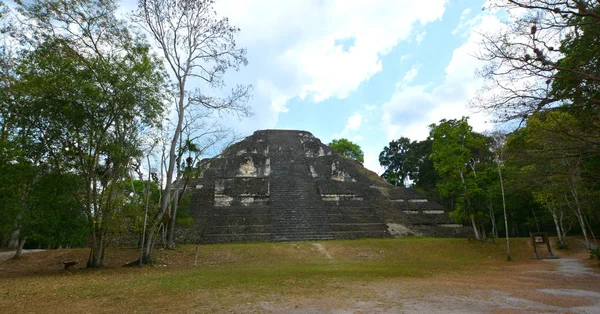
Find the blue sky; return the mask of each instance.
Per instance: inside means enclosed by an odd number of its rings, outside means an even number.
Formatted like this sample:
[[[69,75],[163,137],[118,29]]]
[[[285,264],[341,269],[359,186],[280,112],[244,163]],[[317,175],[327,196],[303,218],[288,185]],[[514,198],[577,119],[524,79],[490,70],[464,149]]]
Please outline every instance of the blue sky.
[[[218,13],[228,17],[231,23],[241,28],[237,43],[248,50],[248,66],[226,77],[229,84],[253,84],[254,94],[250,104],[254,113],[253,117],[242,120],[226,119],[225,123],[233,125],[241,132],[248,135],[258,129],[296,129],[308,131],[326,143],[336,138],[345,137],[360,145],[365,153],[365,166],[373,171],[382,172],[377,159],[380,152],[391,140],[404,136],[416,140],[423,140],[428,134],[427,126],[444,118],[450,119],[468,115],[476,131],[490,130],[494,127],[484,114],[474,112],[466,106],[483,83],[474,73],[481,64],[474,56],[479,48],[480,34],[502,26],[493,12],[482,11],[485,0],[284,0],[218,0],[215,7]],[[124,9],[132,8],[134,1],[126,0]]]

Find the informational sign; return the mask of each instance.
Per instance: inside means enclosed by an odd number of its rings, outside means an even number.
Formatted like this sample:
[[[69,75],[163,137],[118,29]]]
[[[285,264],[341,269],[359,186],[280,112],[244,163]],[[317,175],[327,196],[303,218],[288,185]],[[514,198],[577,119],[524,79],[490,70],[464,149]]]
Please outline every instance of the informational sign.
[[[538,253],[538,244],[545,244],[548,254],[546,258],[556,258],[552,253],[550,243],[548,238],[548,234],[545,232],[536,232],[534,233],[530,233],[530,235],[534,252],[533,258],[536,259],[540,259],[540,257]]]

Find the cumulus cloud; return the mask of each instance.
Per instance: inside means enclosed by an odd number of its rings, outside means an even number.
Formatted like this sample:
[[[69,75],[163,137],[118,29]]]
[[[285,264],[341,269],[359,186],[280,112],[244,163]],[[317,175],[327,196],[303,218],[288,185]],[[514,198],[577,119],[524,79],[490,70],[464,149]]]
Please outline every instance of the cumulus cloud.
[[[346,126],[346,129],[351,130],[356,130],[361,127],[362,121],[362,115],[358,113],[355,113],[354,115],[348,118],[348,122]]]
[[[419,44],[423,41],[426,35],[426,32],[424,31],[422,32],[417,34],[415,37],[416,42]]]
[[[332,137],[337,139],[341,138],[345,138],[354,141],[359,141],[364,139],[363,135],[359,133],[361,127],[364,123],[364,118],[362,114],[357,112],[350,116],[347,120],[347,122],[343,130],[339,133],[335,133]]]
[[[480,48],[480,34],[487,30],[498,29],[502,24],[492,15],[483,15],[478,18],[478,21],[465,44],[454,50],[451,60],[445,69],[446,76],[443,82],[437,86],[415,85],[407,85],[399,82],[397,89],[389,101],[382,105],[382,123],[386,132],[388,140],[398,139],[401,135],[416,140],[422,140],[426,138],[429,132],[428,125],[438,122],[442,119],[460,118],[462,116],[470,116],[470,123],[476,131],[482,131],[491,128],[486,115],[470,112],[466,105],[482,85],[481,79],[475,77],[475,70],[482,65],[475,57]]]
[[[241,46],[248,47],[250,63],[255,65],[264,75],[262,80],[271,82],[270,90],[277,90],[278,99],[307,98],[317,102],[333,97],[345,98],[361,84],[382,69],[381,57],[387,54],[401,41],[408,41],[413,33],[416,26],[423,25],[442,18],[447,0],[433,0],[426,2],[387,0],[368,2],[357,0],[340,0],[328,1],[314,0],[304,1],[254,0],[250,1],[224,0],[216,3],[216,10],[224,15],[229,17],[232,23],[242,29],[238,41]],[[271,101],[270,105],[277,110],[284,110],[285,106],[278,101]],[[341,45],[339,41],[347,41],[348,45]]]
[[[419,67],[418,65],[414,65],[405,75],[402,80],[405,83],[410,83],[417,75],[419,71]]]

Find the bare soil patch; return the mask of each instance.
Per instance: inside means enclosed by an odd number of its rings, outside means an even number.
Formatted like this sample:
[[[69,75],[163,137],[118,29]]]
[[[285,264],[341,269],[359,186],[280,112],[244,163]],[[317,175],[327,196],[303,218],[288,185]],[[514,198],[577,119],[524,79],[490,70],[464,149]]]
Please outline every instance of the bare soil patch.
[[[196,246],[185,246],[172,251],[159,249],[156,266],[124,268],[120,266],[137,258],[138,249],[110,249],[106,268],[95,270],[84,269],[88,249],[53,250],[27,253],[21,259],[0,261],[0,313],[42,312],[129,313],[212,313],[217,312],[240,313],[600,313],[600,267],[596,261],[590,260],[582,247],[555,252],[559,260],[532,260],[527,238],[514,240],[514,262],[505,262],[502,245],[472,244],[464,240],[416,239],[401,240],[326,241],[315,243],[268,243],[201,246],[198,267],[192,268]],[[80,260],[76,270],[63,270],[63,260]]]

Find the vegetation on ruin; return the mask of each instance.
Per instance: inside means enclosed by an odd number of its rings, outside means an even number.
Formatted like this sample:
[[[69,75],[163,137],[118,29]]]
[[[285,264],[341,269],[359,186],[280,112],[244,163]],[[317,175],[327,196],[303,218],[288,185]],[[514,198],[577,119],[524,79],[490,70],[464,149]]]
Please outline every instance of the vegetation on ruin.
[[[364,153],[358,144],[356,144],[349,140],[344,138],[339,139],[335,139],[331,141],[328,145],[335,151],[339,154],[347,158],[358,161],[360,164],[364,163]]]

